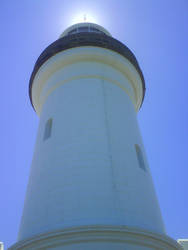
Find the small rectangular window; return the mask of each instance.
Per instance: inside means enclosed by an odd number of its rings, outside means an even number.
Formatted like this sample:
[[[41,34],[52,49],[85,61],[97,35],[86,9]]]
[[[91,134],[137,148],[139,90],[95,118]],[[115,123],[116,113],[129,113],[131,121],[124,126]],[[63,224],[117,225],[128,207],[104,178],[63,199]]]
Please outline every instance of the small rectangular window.
[[[93,27],[90,27],[90,31],[97,31],[98,33],[99,30]]]
[[[67,33],[69,34],[73,34],[77,32],[77,29],[74,29],[69,32]]]
[[[45,125],[44,135],[43,140],[44,140],[48,139],[51,135],[52,125],[52,118],[48,119]]]
[[[142,152],[140,147],[138,146],[140,145],[135,144],[135,147],[138,161],[139,165],[139,167],[145,171],[146,171],[145,163],[144,160]]]
[[[78,32],[88,32],[88,27],[87,26],[85,27],[80,27],[78,28]]]

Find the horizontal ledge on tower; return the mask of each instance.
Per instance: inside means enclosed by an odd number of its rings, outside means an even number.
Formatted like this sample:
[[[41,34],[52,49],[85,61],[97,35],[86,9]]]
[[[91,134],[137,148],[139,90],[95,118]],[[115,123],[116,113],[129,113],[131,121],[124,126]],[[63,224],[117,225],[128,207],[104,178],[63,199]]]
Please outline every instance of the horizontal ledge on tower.
[[[50,248],[54,246],[65,247],[67,244],[69,246],[78,242],[82,244],[95,242],[96,243],[104,242],[108,244],[109,242],[118,244],[119,243],[124,244],[128,246],[132,245],[140,247],[142,246],[151,248],[156,249],[170,249],[179,250],[183,248],[179,245],[176,241],[165,235],[158,234],[144,230],[129,227],[125,226],[107,225],[90,225],[86,226],[81,226],[73,227],[46,233],[35,236],[19,242],[8,249],[10,250],[14,250],[37,249]]]

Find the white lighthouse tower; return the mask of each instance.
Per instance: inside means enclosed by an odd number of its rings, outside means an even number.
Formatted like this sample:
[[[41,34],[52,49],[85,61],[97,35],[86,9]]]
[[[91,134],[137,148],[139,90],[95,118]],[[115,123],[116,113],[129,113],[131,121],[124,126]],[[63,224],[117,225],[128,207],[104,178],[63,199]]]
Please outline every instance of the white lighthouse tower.
[[[38,132],[22,219],[17,243],[10,248],[16,250],[34,249],[77,250],[117,250],[182,249],[176,241],[166,236],[147,161],[137,121],[137,113],[143,101],[145,89],[144,79],[136,58],[126,46],[112,37],[107,30],[98,25],[90,23],[80,23],[70,27],[62,34],[60,38],[45,49],[36,62],[30,81],[30,96],[32,104],[40,120]]]

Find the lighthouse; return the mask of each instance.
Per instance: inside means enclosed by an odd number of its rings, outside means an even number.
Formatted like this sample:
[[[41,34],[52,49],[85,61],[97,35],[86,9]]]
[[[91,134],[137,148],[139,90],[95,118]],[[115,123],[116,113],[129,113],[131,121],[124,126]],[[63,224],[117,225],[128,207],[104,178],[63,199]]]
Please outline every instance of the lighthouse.
[[[108,31],[99,25],[91,23],[78,23],[66,29],[62,34],[60,38],[46,48],[39,57],[34,67],[29,84],[29,92],[31,103],[39,118],[39,125],[24,206],[17,243],[10,248],[16,250],[34,249],[77,250],[118,250],[181,249],[178,243],[166,235],[147,160],[137,120],[137,114],[144,100],[145,84],[143,75],[135,56],[124,44],[112,37]]]

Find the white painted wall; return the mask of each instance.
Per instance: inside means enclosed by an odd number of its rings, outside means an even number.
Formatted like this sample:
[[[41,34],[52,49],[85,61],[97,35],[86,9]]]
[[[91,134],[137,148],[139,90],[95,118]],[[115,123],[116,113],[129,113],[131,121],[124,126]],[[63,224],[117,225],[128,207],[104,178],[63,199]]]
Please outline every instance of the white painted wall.
[[[165,234],[160,212],[155,193],[137,122],[136,112],[141,104],[142,94],[141,81],[138,74],[134,68],[125,58],[114,52],[100,48],[85,47],[71,49],[60,53],[48,60],[40,69],[33,86],[33,99],[34,105],[40,117],[40,121],[35,149],[19,235],[19,241],[39,234],[70,227],[97,225],[126,226],[161,234]],[[140,168],[138,162],[134,144],[139,144],[142,150],[147,171]],[[53,123],[51,137],[44,141],[43,137],[46,122],[49,118],[53,118]],[[111,249],[125,249],[121,247],[116,248],[112,245]],[[84,249],[96,249],[94,246]],[[65,249],[75,249],[74,247]]]
[[[178,242],[183,248],[184,250],[188,250],[188,239],[179,239]]]

